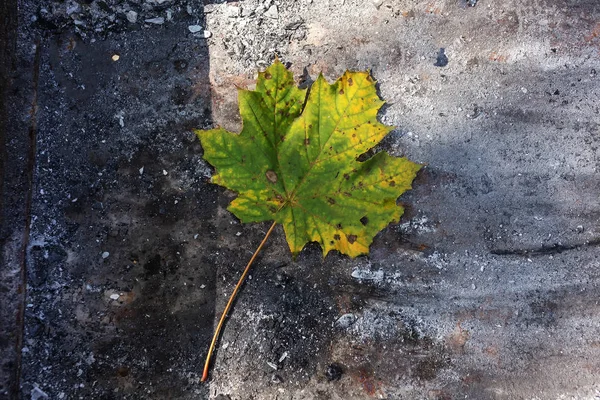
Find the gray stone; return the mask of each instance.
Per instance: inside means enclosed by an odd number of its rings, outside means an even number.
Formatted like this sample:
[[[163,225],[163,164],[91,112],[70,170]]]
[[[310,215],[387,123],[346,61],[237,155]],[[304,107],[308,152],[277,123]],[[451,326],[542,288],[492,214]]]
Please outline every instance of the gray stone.
[[[126,15],[127,20],[131,23],[137,23],[138,13],[132,10],[131,10],[127,12]]]
[[[271,5],[264,14],[267,17],[273,19],[277,19],[279,18],[278,9],[276,5]]]
[[[145,21],[146,23],[155,24],[159,25],[164,24],[165,20],[164,17],[154,17],[156,18],[145,19]]]

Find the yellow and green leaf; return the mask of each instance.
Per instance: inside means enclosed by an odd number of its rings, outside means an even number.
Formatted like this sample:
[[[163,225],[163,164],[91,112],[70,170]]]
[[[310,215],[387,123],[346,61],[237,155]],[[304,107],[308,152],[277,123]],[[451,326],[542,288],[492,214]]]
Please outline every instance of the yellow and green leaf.
[[[383,151],[363,162],[356,160],[359,156],[378,144],[392,128],[377,122],[377,113],[384,102],[377,95],[374,81],[368,72],[347,72],[333,84],[328,84],[321,74],[312,86],[309,94],[295,86],[292,74],[278,61],[258,75],[256,91],[239,90],[239,104],[243,125],[240,135],[219,128],[207,131],[196,131],[204,149],[204,158],[217,170],[211,181],[237,192],[238,196],[227,208],[243,222],[274,221],[283,225],[290,250],[296,256],[308,242],[319,242],[325,255],[333,249],[353,257],[368,253],[370,244],[376,234],[390,223],[399,221],[404,209],[396,204],[398,196],[411,188],[411,184],[421,166],[404,158],[395,158]]]

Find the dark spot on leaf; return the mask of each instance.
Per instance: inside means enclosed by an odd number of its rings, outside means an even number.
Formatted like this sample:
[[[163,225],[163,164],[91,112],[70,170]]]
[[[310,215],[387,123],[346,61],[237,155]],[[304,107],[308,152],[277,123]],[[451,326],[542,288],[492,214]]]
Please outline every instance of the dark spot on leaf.
[[[255,140],[255,136],[253,135],[249,137],[251,138],[250,139],[253,141]]]
[[[394,182],[393,180],[389,182],[389,184],[392,188],[393,187],[396,185],[395,180]]]
[[[349,180],[350,177],[349,174],[345,173],[343,176],[345,180]]]
[[[330,244],[333,245],[334,243],[334,241],[330,241]]]
[[[332,205],[336,204],[335,200],[332,198],[328,197],[327,199],[328,203]]]
[[[269,90],[266,91],[267,96],[271,96],[271,91]]]
[[[344,90],[342,89],[340,89],[339,94],[342,95],[344,94]]]
[[[367,216],[363,216],[360,220],[361,224],[364,226],[366,226],[367,225],[369,221]]]
[[[265,175],[268,181],[272,183],[276,183],[278,179],[277,175],[274,171],[270,170],[268,170]]]
[[[344,192],[343,194],[347,197],[352,197],[352,194],[349,192]]]
[[[341,238],[339,234],[334,234],[334,239],[336,240],[340,240]]]
[[[308,127],[310,129],[312,129],[312,124],[309,124]]]
[[[265,72],[264,76],[266,80],[267,79],[271,79],[272,77],[270,73],[269,72]]]
[[[353,138],[356,137],[356,134],[353,134],[352,136]]]
[[[357,236],[355,235],[347,235],[348,242],[351,244],[352,244],[357,240]]]
[[[277,211],[277,210],[274,206],[270,205],[272,206],[269,206],[269,211],[270,209],[271,213],[276,213]]]
[[[285,139],[285,136],[283,135],[282,136],[281,134],[280,139],[282,143]]]
[[[353,86],[353,82],[352,78],[349,78],[348,80],[348,84],[349,86]]]
[[[304,140],[304,143],[307,147],[310,143],[310,140],[311,139],[307,138]]]
[[[339,222],[337,225],[336,223],[336,228],[339,230],[343,229],[342,228],[342,226]]]
[[[361,180],[358,184],[359,187],[363,187],[363,183]]]

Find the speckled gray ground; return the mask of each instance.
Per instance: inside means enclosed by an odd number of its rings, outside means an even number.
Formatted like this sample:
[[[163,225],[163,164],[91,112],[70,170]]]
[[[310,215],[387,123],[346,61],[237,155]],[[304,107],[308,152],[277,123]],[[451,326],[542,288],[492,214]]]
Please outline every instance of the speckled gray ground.
[[[249,0],[201,5],[193,1],[49,2],[46,7],[22,2],[6,111],[4,140],[2,256],[2,345],[1,395],[9,398],[296,399],[597,399],[600,395],[600,257],[598,151],[600,140],[600,5],[594,0],[567,1],[355,0],[299,1]],[[267,66],[276,52],[303,83],[322,71],[332,81],[346,69],[371,69],[387,105],[380,119],[397,127],[380,147],[425,164],[411,192],[399,199],[408,207],[402,222],[385,229],[372,244],[370,256],[352,260],[333,253],[323,260],[317,247],[311,244],[293,261],[280,228],[276,229],[243,291],[221,339],[209,383],[198,382],[214,322],[243,266],[269,226],[240,224],[224,209],[233,195],[208,183],[211,172],[190,129],[217,125],[239,130],[235,87],[251,85],[257,68]],[[26,299],[16,290],[21,279],[21,259],[27,271]],[[24,309],[23,343],[18,342],[20,306]]]

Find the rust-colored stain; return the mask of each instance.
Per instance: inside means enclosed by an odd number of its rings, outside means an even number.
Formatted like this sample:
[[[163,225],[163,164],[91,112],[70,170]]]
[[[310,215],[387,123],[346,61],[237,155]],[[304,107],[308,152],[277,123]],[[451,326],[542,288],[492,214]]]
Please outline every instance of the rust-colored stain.
[[[450,349],[455,353],[460,354],[464,353],[464,347],[470,337],[469,331],[461,327],[461,323],[459,320],[455,329],[451,335],[447,338],[447,343]]]
[[[365,367],[359,368],[357,372],[355,377],[362,386],[364,392],[371,396],[375,396],[378,391],[378,387],[379,385],[377,381],[373,376],[372,372],[368,371]]]
[[[489,60],[492,61],[504,63],[508,61],[509,57],[508,55],[501,54],[495,51],[492,51],[488,57]]]
[[[587,42],[591,42],[595,39],[599,37],[600,37],[600,22],[599,24],[598,22],[589,34],[585,36],[585,41]]]
[[[428,391],[428,399],[435,400],[451,400],[452,396],[447,392],[443,390],[437,389],[433,389]]]
[[[499,355],[498,354],[499,351],[497,346],[490,345],[492,346],[485,347],[483,350],[484,353],[490,356],[495,358]]]
[[[428,3],[425,9],[425,11],[426,13],[438,15],[441,14],[442,10],[440,6],[435,2],[432,2]]]

